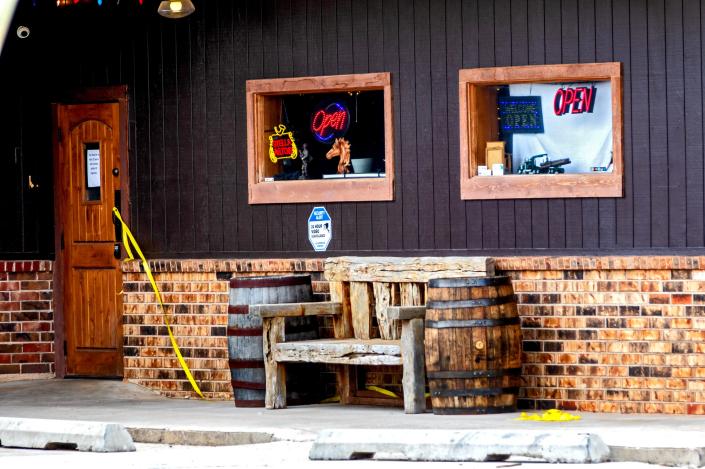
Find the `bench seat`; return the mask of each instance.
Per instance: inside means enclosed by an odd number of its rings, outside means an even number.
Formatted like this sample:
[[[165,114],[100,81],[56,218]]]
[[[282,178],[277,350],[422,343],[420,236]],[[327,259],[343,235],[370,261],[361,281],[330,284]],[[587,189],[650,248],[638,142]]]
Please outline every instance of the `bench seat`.
[[[350,388],[349,365],[383,366],[388,365],[401,365],[403,370],[402,384],[405,413],[421,413],[425,411],[423,352],[423,327],[424,307],[413,306],[388,308],[390,317],[401,322],[402,336],[400,340],[343,338],[296,341],[285,342],[284,320],[288,317],[320,315],[333,316],[335,329],[339,329],[344,307],[338,301],[317,303],[303,303],[252,305],[249,311],[262,317],[263,331],[263,348],[265,372],[265,406],[270,409],[286,408],[286,393],[285,362],[325,363],[338,366],[337,379],[342,404],[351,401],[347,393]]]
[[[299,362],[350,365],[402,365],[400,340],[371,339],[365,340],[350,338],[348,339],[325,339],[278,343],[274,348],[274,360],[278,362]]]

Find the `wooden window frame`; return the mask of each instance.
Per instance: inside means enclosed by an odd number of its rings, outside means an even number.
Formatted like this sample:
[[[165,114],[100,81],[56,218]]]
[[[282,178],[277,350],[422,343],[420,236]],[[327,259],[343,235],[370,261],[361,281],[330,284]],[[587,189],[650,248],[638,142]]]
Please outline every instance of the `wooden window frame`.
[[[394,199],[393,112],[391,81],[391,73],[378,73],[256,80],[247,80],[246,85],[248,164],[248,199],[250,204],[285,203],[308,203],[362,201],[388,201]],[[385,178],[320,179],[264,182],[265,166],[269,160],[266,151],[264,120],[265,100],[269,97],[274,97],[292,94],[345,92],[383,90],[384,97]]]
[[[604,197],[623,197],[623,125],[622,102],[622,67],[620,62],[603,63],[547,65],[467,69],[459,70],[461,200],[498,199]],[[477,169],[479,162],[484,161],[484,144],[487,140],[488,127],[482,123],[488,118],[483,116],[482,107],[487,105],[480,93],[483,87],[522,83],[599,81],[611,82],[612,110],[613,167],[612,173],[598,174],[508,175],[500,176],[478,176]]]

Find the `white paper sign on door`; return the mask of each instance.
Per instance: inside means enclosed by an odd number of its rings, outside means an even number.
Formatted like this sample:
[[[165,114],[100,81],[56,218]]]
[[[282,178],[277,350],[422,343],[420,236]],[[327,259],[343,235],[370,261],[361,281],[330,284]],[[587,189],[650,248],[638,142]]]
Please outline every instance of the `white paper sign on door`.
[[[87,149],[86,161],[87,181],[87,188],[93,188],[100,187],[100,149]]]

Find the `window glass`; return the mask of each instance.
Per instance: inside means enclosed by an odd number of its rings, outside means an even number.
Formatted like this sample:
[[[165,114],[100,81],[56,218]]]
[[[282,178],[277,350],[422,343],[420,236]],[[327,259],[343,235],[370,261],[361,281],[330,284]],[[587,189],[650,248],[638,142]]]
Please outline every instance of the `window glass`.
[[[340,179],[354,177],[385,177],[384,106],[382,90],[334,93],[322,93],[287,95],[281,97],[280,119],[283,124],[275,126],[268,137],[270,162],[275,167],[274,174],[264,180]]]
[[[84,143],[84,156],[85,178],[84,182],[85,186],[85,201],[97,201],[101,200],[101,151],[99,143],[96,142]]]
[[[393,115],[391,73],[376,73],[249,80],[246,85],[248,140],[248,200],[251,204],[344,202],[357,201],[386,201],[394,199]]]
[[[460,70],[459,106],[460,112],[460,182],[462,199],[502,199],[600,197],[619,197],[623,196],[622,109],[622,74],[620,62],[609,63],[544,65],[466,69]]]
[[[607,172],[613,172],[611,88],[608,80],[570,83],[526,83],[497,86],[498,134],[500,145],[488,141],[489,167],[496,158],[492,158],[492,146],[503,148],[507,158],[503,174],[559,174]]]

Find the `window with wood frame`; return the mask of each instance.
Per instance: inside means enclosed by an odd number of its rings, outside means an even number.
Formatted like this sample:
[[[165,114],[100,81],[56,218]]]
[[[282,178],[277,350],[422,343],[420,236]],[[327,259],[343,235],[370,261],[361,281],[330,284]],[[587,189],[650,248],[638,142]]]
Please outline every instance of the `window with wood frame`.
[[[249,204],[278,203],[304,203],[393,200],[393,179],[394,175],[391,78],[389,73],[362,74],[276,79],[248,80],[246,87],[248,134],[248,176]]]
[[[573,198],[578,197],[619,197],[623,196],[622,103],[622,72],[620,63],[595,63],[463,69],[459,73],[461,199]]]

